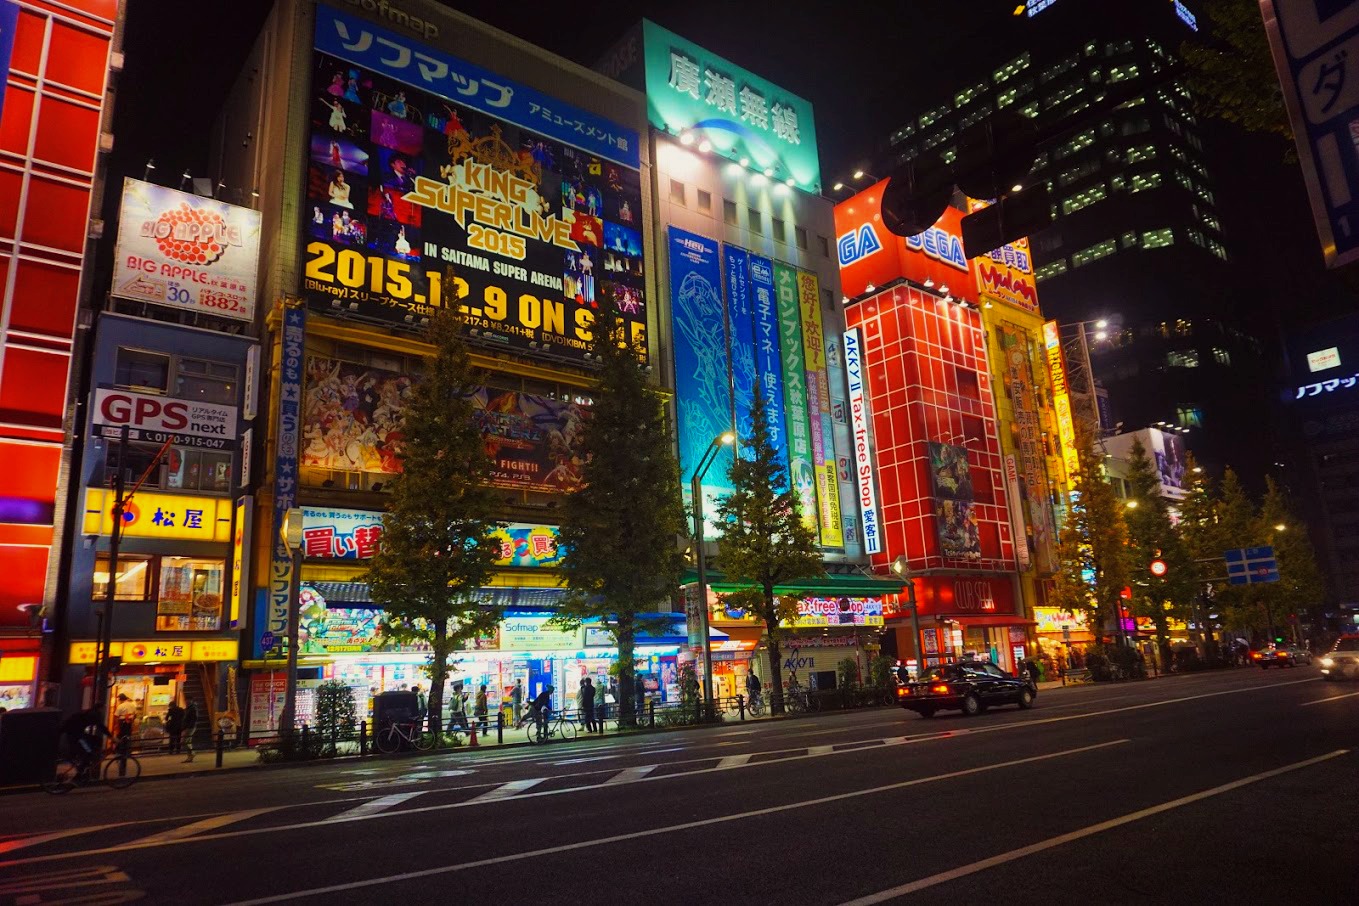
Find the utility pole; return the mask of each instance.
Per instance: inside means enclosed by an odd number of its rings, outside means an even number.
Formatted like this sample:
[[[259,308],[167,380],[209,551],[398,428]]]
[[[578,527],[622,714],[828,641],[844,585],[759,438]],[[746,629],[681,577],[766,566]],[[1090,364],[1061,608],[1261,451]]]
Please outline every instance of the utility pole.
[[[287,625],[287,652],[285,697],[280,727],[281,734],[295,729],[300,623],[300,581],[303,551],[302,541],[303,513],[299,507],[287,510],[283,521],[282,540],[290,551],[292,562],[289,595],[289,607]]]

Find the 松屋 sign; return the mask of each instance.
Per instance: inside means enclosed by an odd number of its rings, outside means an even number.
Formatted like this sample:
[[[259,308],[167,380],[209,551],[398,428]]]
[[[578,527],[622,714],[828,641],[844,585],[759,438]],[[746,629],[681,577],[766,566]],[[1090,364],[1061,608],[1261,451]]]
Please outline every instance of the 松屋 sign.
[[[94,392],[93,423],[96,429],[120,428],[125,425],[129,427],[129,439],[160,443],[172,438],[175,443],[185,446],[219,449],[236,443],[237,407],[111,389],[101,389]]]
[[[863,376],[862,347],[859,328],[850,328],[844,334],[845,363],[849,393],[849,402],[854,451],[855,481],[858,488],[865,552],[872,554],[881,552],[869,416]]]
[[[121,535],[127,537],[173,540],[194,540],[226,543],[232,541],[232,500],[220,498],[143,492],[125,501]],[[86,491],[82,534],[93,536],[108,536],[112,534],[115,497],[112,492],[93,488]]]

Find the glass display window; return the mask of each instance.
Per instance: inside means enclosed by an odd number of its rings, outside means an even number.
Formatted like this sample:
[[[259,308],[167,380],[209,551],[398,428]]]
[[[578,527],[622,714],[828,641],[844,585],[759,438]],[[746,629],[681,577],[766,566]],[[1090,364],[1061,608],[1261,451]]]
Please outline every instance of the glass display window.
[[[161,558],[157,604],[156,630],[163,631],[217,630],[221,628],[225,569],[225,560],[166,556]]]
[[[154,558],[123,555],[119,557],[114,597],[116,601],[147,601],[153,598]],[[107,598],[110,569],[110,556],[104,552],[96,556],[96,565],[93,573],[92,598],[98,602]]]

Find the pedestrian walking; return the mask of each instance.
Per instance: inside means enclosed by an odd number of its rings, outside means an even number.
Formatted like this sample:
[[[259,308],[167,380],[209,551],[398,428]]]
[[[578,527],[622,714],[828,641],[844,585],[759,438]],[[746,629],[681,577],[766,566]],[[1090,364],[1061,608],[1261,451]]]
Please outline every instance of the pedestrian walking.
[[[120,740],[131,736],[137,713],[137,706],[126,694],[120,693],[117,697],[117,704],[115,708],[115,719],[117,726],[117,736]]]
[[[450,724],[466,732],[470,729],[467,718],[466,705],[468,697],[461,682],[454,683],[451,707],[451,717]]]
[[[640,674],[636,674],[634,678],[634,703],[636,717],[639,722],[642,720],[646,710],[646,689],[644,680]]]
[[[592,680],[586,676],[582,681],[579,697],[583,723],[586,732],[596,732],[595,711],[595,704],[596,692]]]
[[[516,679],[515,684],[510,693],[513,716],[513,724],[516,728],[521,725],[522,717],[522,709],[524,694],[522,679]]]
[[[745,685],[748,703],[753,707],[757,706],[759,701],[762,685],[760,680],[752,668],[747,673],[745,681]]]
[[[168,742],[168,754],[178,754],[181,750],[184,725],[185,710],[176,700],[172,700],[167,709],[165,724]]]
[[[194,761],[193,737],[198,723],[199,715],[196,703],[191,699],[186,702],[183,729],[183,748],[186,753],[185,764]]]
[[[488,705],[487,686],[483,684],[480,686],[474,701],[474,715],[479,726],[480,733],[484,736],[488,731]]]

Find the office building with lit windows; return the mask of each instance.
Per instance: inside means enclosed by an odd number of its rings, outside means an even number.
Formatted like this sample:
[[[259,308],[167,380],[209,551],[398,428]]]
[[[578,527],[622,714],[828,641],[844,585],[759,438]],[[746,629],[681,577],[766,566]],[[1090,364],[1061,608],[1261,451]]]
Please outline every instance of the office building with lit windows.
[[[1058,0],[1026,7],[987,26],[995,32],[970,39],[969,46],[1011,49],[1000,58],[974,54],[977,70],[956,82],[953,92],[909,114],[888,138],[878,174],[908,160],[925,161],[933,154],[952,165],[960,133],[990,117],[1012,110],[1033,120],[1043,142],[1027,184],[1045,183],[1050,193],[1052,226],[1031,238],[1045,311],[1067,325],[1107,318],[1110,327],[1099,340],[1093,323],[1086,328],[1094,375],[1109,391],[1112,424],[1131,431],[1164,421],[1191,429],[1187,439],[1197,456],[1215,466],[1229,464],[1251,477],[1264,471],[1268,452],[1237,437],[1268,392],[1251,384],[1260,370],[1261,344],[1233,314],[1233,269],[1216,206],[1210,164],[1188,88],[1177,77],[1179,47],[1196,36],[1194,10],[1182,3],[1094,3]]]

